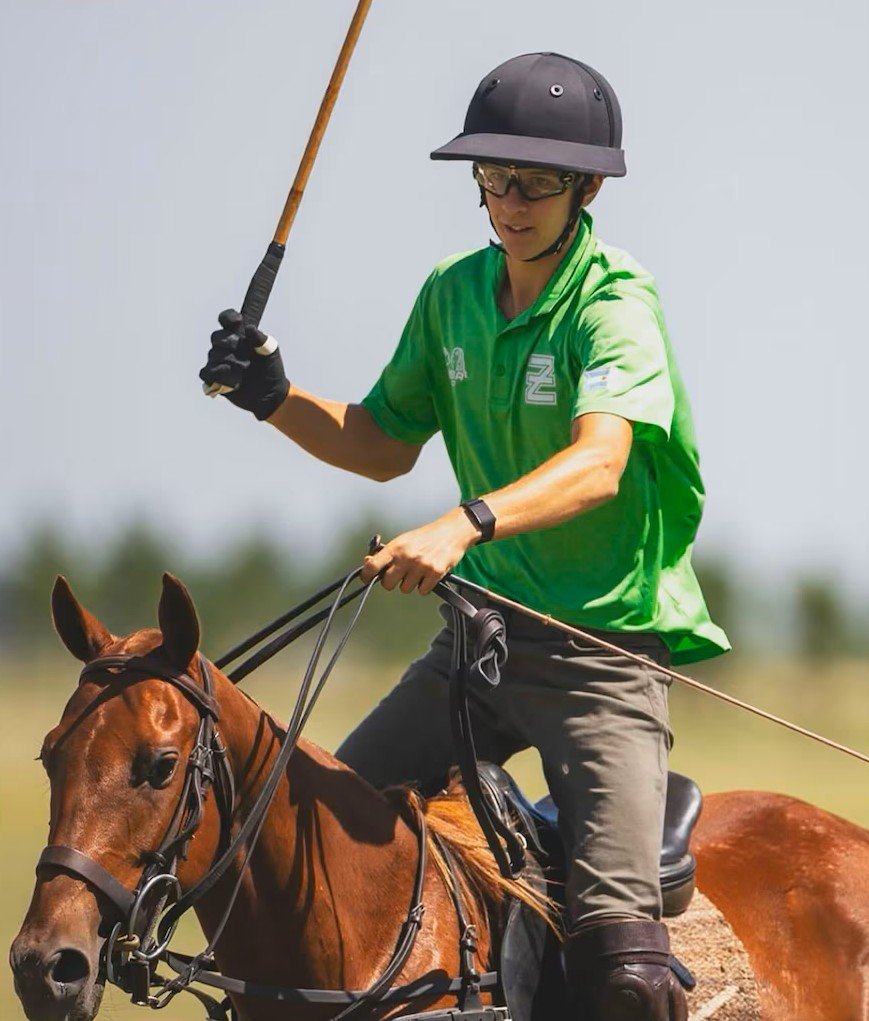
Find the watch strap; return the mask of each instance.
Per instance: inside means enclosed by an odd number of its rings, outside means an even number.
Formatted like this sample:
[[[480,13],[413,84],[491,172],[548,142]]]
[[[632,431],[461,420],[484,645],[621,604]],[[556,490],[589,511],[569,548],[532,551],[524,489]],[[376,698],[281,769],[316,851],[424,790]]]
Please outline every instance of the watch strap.
[[[478,529],[481,535],[479,543],[484,543],[492,540],[494,536],[496,518],[486,503],[481,498],[461,503],[461,505],[466,514]]]

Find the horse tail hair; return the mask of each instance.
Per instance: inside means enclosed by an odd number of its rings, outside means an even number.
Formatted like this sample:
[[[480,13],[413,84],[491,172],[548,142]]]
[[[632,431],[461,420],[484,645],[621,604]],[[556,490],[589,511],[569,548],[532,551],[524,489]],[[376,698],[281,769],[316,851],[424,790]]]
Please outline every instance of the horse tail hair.
[[[505,879],[500,871],[470,805],[460,778],[454,776],[447,790],[427,800],[412,789],[404,788],[404,797],[422,811],[430,831],[439,838],[452,854],[457,864],[457,876],[463,901],[472,904],[478,917],[484,917],[489,910],[501,908],[513,897],[544,919],[556,935],[562,934],[556,902],[523,879]],[[451,874],[435,840],[429,844],[432,857],[447,888],[452,884]]]

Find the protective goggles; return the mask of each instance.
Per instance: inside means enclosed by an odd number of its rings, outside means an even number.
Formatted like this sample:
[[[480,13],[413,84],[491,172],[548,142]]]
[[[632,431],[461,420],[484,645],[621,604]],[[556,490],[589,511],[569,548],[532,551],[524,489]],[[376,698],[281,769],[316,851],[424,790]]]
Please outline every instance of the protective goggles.
[[[526,167],[521,169],[513,165],[482,164],[474,163],[472,168],[474,177],[478,185],[485,191],[498,197],[504,197],[514,182],[521,194],[527,201],[535,201],[562,194],[577,180],[579,175],[575,172]]]

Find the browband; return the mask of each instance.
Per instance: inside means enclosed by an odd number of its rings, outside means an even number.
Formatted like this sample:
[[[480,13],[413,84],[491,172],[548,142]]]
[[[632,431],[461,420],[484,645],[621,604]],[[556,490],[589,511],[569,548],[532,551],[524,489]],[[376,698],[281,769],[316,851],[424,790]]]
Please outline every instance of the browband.
[[[138,680],[153,678],[159,678],[181,689],[201,712],[218,722],[220,715],[220,710],[217,700],[206,692],[191,676],[185,673],[176,673],[168,666],[155,657],[147,655],[120,654],[100,657],[91,661],[84,666],[81,672],[82,679],[89,674],[104,671],[122,670],[139,676],[118,679],[132,683]]]

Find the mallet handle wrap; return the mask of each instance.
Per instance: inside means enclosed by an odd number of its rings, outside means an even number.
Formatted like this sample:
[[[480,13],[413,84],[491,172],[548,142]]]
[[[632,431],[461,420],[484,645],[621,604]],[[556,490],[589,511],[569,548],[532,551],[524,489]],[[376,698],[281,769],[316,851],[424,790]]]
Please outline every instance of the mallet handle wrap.
[[[285,250],[284,245],[273,241],[269,244],[266,254],[252,277],[242,305],[241,313],[246,323],[258,326],[261,320],[277,276]]]

